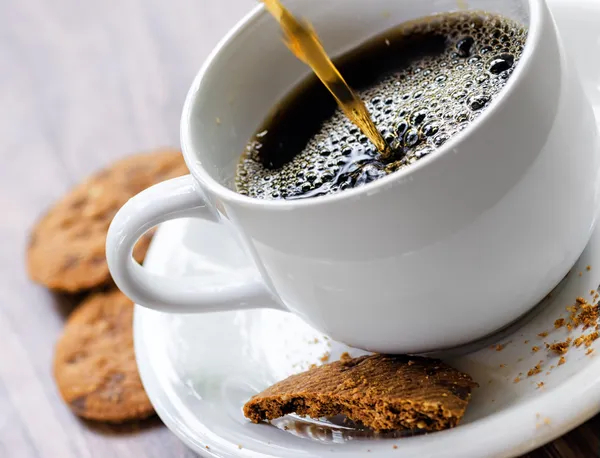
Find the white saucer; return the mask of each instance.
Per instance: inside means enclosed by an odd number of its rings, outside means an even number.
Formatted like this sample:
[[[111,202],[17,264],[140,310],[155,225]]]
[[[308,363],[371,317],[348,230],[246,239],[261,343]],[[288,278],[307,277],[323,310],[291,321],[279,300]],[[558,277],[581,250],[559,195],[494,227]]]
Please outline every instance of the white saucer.
[[[220,457],[318,457],[341,456],[347,458],[400,456],[404,458],[447,457],[504,457],[521,455],[550,441],[589,419],[600,409],[600,349],[588,356],[584,347],[569,350],[566,363],[557,368],[558,357],[547,356],[543,343],[564,340],[567,330],[553,330],[553,323],[578,296],[590,297],[590,290],[597,290],[600,279],[600,229],[596,229],[583,255],[569,275],[545,303],[528,316],[472,353],[464,354],[473,348],[462,348],[444,356],[450,364],[472,375],[479,384],[461,426],[444,432],[410,437],[378,436],[333,423],[310,421],[289,417],[274,422],[275,426],[250,424],[244,418],[241,409],[245,401],[271,383],[305,369],[328,352],[333,360],[348,348],[328,340],[293,315],[271,310],[219,313],[203,315],[170,315],[135,307],[135,339],[137,359],[145,387],[158,413],[167,426],[191,448],[202,455]],[[163,224],[154,240],[145,265],[154,272],[185,275],[199,275],[209,282],[213,273],[246,262],[233,237],[216,224],[198,220],[181,220]],[[575,59],[596,109],[600,107],[600,48],[600,0],[554,0],[549,2],[569,51]],[[544,361],[541,373],[530,378],[525,374],[540,361]],[[490,343],[509,343],[501,352],[489,348]],[[551,331],[545,339],[537,335],[544,331]],[[542,348],[536,353],[530,351],[535,344]],[[521,373],[522,382],[512,381]]]

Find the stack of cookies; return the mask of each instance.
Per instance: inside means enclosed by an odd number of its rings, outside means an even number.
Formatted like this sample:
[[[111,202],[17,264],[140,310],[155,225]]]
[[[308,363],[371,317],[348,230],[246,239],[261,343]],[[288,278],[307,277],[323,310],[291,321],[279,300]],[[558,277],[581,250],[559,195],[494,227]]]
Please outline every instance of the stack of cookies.
[[[73,294],[83,294],[83,299],[68,319],[63,332],[56,345],[54,361],[54,374],[60,394],[76,415],[89,419],[116,423],[148,417],[154,412],[140,380],[134,354],[132,329],[133,303],[114,286],[107,265],[105,253],[106,234],[113,217],[127,200],[153,184],[188,173],[180,150],[161,150],[126,158],[97,173],[76,187],[44,215],[32,230],[27,255],[28,272],[32,280],[54,291]],[[138,243],[134,251],[134,258],[139,262],[143,261],[152,235],[148,232]]]

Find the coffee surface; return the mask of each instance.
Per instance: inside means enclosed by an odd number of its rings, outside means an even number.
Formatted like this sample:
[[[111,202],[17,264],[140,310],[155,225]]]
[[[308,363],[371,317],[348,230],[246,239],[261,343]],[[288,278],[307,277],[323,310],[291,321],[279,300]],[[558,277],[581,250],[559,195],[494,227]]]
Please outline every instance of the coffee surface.
[[[236,189],[240,194],[266,199],[295,199],[331,194],[367,183],[403,168],[430,154],[479,116],[504,87],[522,53],[527,33],[525,26],[504,17],[480,12],[460,12],[429,17],[407,23],[388,31],[335,61],[343,76],[365,102],[377,127],[394,151],[393,160],[384,162],[374,145],[344,115],[332,97],[316,78],[311,77],[290,93],[275,109],[247,145],[238,165],[235,181]]]

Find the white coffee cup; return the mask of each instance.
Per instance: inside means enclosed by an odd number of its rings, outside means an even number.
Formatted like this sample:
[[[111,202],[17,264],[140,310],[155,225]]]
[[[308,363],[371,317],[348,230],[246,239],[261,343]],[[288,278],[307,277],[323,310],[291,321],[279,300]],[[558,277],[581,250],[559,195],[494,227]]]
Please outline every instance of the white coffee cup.
[[[464,7],[498,13],[520,21],[529,27],[524,53],[502,93],[473,123],[431,155],[405,169],[361,187],[324,197],[290,201],[265,201],[237,194],[232,186],[236,165],[247,141],[273,106],[310,71],[283,46],[277,25],[259,5],[234,28],[215,49],[198,74],[187,96],[181,123],[181,144],[191,175],[158,184],[134,197],[117,214],[108,232],[107,259],[114,281],[123,292],[140,305],[168,312],[200,312],[265,307],[291,311],[336,340],[368,350],[391,353],[414,353],[449,348],[483,337],[519,318],[541,300],[569,271],[587,243],[595,224],[600,189],[597,127],[594,115],[563,49],[553,20],[544,0],[412,0],[332,0],[326,1],[287,1],[293,12],[311,19],[328,52],[336,56],[375,35],[404,21]],[[209,286],[190,278],[167,277],[150,274],[130,257],[133,245],[146,230],[168,219],[193,216],[232,225],[256,266],[225,275]]]

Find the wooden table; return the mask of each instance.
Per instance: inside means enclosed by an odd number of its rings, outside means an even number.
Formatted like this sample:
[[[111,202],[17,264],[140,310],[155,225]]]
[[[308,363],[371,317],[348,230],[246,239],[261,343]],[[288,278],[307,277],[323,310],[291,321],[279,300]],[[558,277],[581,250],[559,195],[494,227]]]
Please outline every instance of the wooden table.
[[[65,303],[27,280],[24,268],[24,254],[28,230],[41,212],[86,175],[124,155],[161,146],[178,145],[178,126],[183,99],[197,69],[220,37],[255,3],[251,0],[126,0],[114,1],[70,0],[5,0],[0,3],[0,155],[0,209],[2,213],[0,228],[0,458],[187,457],[195,456],[156,419],[138,425],[119,427],[87,424],[74,417],[59,398],[50,373],[54,343],[73,304]],[[564,437],[530,455],[534,457],[600,457],[600,420],[599,416]]]

